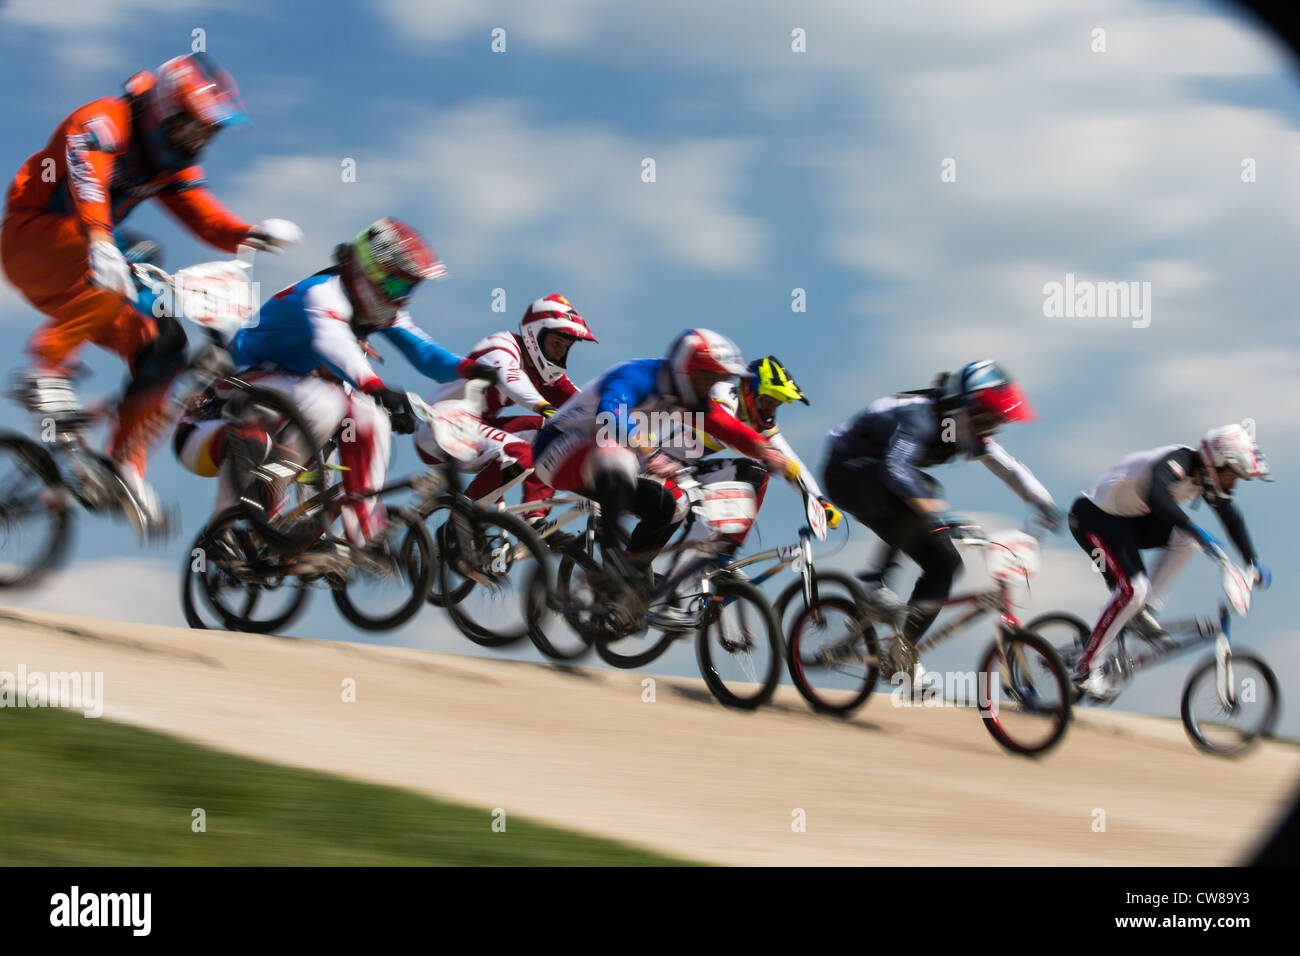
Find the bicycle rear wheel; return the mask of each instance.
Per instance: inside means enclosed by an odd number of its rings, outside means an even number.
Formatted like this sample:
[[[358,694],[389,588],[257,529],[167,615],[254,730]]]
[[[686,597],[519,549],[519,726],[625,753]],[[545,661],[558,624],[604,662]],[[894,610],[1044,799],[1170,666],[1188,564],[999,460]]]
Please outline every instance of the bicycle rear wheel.
[[[977,673],[977,690],[980,714],[985,727],[998,743],[1010,752],[1034,757],[1046,752],[1059,743],[1068,728],[1071,711],[1072,687],[1060,656],[1046,640],[1027,629],[1002,630],[985,654]]]
[[[1279,713],[1280,693],[1277,679],[1271,668],[1261,659],[1252,655],[1232,654],[1230,660],[1232,680],[1227,703],[1220,697],[1216,658],[1210,657],[1189,675],[1182,697],[1181,715],[1184,726],[1193,743],[1204,752],[1219,756],[1238,756],[1274,730]]]
[[[1036,617],[1025,625],[1025,629],[1041,636],[1056,650],[1068,672],[1072,672],[1083,653],[1091,634],[1091,629],[1082,619],[1067,613],[1050,613]],[[1082,697],[1084,692],[1072,683],[1071,703],[1077,703]]]
[[[790,632],[788,652],[788,669],[796,688],[814,710],[821,713],[845,717],[868,700],[879,676],[879,649],[874,627],[864,620],[858,605],[844,597],[824,597],[810,607],[805,608],[795,617]]]
[[[72,520],[68,498],[57,465],[48,451],[35,442],[17,435],[0,436],[0,588],[15,588],[31,586],[60,564],[66,554]]]
[[[703,679],[718,701],[728,707],[751,710],[769,701],[779,683],[783,649],[779,626],[773,610],[759,589],[747,582],[720,576],[711,581],[712,591],[703,622],[697,633],[697,655]]]
[[[274,549],[268,546],[257,525],[239,505],[224,510],[197,536],[183,567],[182,606],[191,627],[205,629],[209,626],[202,616],[196,595],[225,629],[255,633],[274,633],[291,624],[303,610],[308,593],[302,585],[285,574]]]
[[[356,627],[375,632],[393,629],[409,621],[425,604],[435,571],[433,542],[426,527],[417,515],[403,508],[389,507],[387,511],[387,526],[380,534],[386,538],[387,547],[383,558],[359,558],[342,586],[332,589],[332,597],[341,614]]]

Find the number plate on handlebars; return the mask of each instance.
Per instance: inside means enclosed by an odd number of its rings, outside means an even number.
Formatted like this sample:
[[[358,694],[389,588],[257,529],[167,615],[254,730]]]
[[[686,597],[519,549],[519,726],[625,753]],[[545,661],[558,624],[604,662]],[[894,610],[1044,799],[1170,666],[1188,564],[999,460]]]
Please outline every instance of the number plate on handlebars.
[[[715,482],[701,487],[701,498],[696,507],[697,512],[711,531],[717,534],[742,534],[748,531],[756,517],[757,505],[753,487],[745,482]]]
[[[1032,578],[1039,571],[1039,544],[1034,537],[1022,531],[1002,531],[987,535],[989,543],[984,549],[985,559],[989,574],[996,579],[1015,582]]]
[[[1246,574],[1229,560],[1222,564],[1222,573],[1221,582],[1224,593],[1233,611],[1240,616],[1244,617],[1249,613],[1251,602],[1251,584]]]
[[[457,400],[438,402],[433,406],[430,423],[436,445],[450,458],[463,462],[471,461],[482,453],[481,438],[479,429],[478,406],[474,403]]]
[[[174,274],[170,292],[173,314],[229,337],[249,323],[259,308],[258,284],[249,280],[246,263],[235,261],[220,261],[199,264],[181,269]]]
[[[810,530],[818,540],[825,540],[828,532],[828,519],[825,509],[819,500],[809,495],[805,495],[806,513]]]

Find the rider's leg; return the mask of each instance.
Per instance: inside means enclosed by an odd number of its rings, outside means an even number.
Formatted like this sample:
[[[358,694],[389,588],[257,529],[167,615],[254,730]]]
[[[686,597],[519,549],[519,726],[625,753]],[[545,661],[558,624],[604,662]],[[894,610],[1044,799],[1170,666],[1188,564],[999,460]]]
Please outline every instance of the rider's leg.
[[[1146,575],[1133,520],[1109,515],[1088,500],[1080,497],[1071,509],[1070,524],[1072,533],[1102,573],[1112,590],[1112,594],[1091,633],[1076,668],[1076,677],[1084,676],[1102,661],[1109,646],[1124,627],[1146,605],[1150,592],[1150,583]]]
[[[915,583],[908,602],[912,607],[922,602],[945,599],[950,595],[953,582],[963,569],[963,562],[950,537],[946,534],[933,532],[923,518],[909,510],[897,514],[894,522],[885,526],[885,534],[880,535],[884,541],[907,554],[920,566],[922,572]],[[922,637],[939,613],[938,609],[909,615],[903,630],[904,637],[914,643]]]
[[[685,496],[676,486],[650,477],[641,476],[637,479],[630,509],[641,519],[630,534],[627,553],[638,566],[648,566],[659,553],[670,538],[685,514]]]
[[[316,376],[277,371],[255,371],[244,376],[244,380],[257,387],[279,393],[296,408],[312,432],[310,443],[313,448],[322,448],[339,430],[348,410],[347,398],[341,387]],[[301,448],[303,443],[296,431],[279,423],[266,423],[278,430],[277,438],[284,447]],[[221,478],[233,490],[237,477],[230,474],[227,466],[223,466]],[[273,510],[285,502],[278,500],[269,503]],[[247,440],[258,440],[266,436],[245,436]]]
[[[531,441],[523,436],[516,435],[484,422],[480,427],[479,434],[485,464],[466,489],[465,494],[472,499],[482,498],[508,482],[508,474],[517,475],[519,469],[529,469],[533,467]],[[530,513],[525,519],[533,517]]]
[[[188,470],[203,477],[217,477],[218,481],[212,512],[214,516],[235,503],[237,491],[228,469],[223,467],[224,447],[228,423],[218,417],[200,421],[185,420],[179,423],[173,437],[173,450],[179,462]]]
[[[391,450],[391,426],[388,416],[372,398],[355,392],[349,396],[347,414],[355,426],[350,441],[341,439],[338,446],[340,462],[344,467],[343,484],[346,492],[358,494],[379,489],[384,483]],[[368,497],[344,508],[342,517],[349,540],[355,545],[364,546],[386,523],[386,513],[382,499],[378,497]]]
[[[125,356],[134,349],[134,353],[128,360],[130,374],[126,388],[118,407],[117,424],[108,452],[115,460],[130,466],[142,477],[144,473],[150,444],[165,422],[164,408],[167,390],[176,375],[184,368],[187,357],[187,343],[184,331],[175,317],[165,315],[154,319],[152,325],[134,309],[125,309],[114,321],[92,337],[92,342]]]
[[[755,511],[760,510],[769,481],[769,473],[761,465],[747,459],[729,458],[709,459],[697,466],[695,477],[703,485],[726,481],[742,481],[752,486],[755,493]],[[683,540],[683,544],[690,545],[714,541],[721,545],[720,554],[730,557],[742,546],[753,526],[740,533],[721,535],[711,531],[703,521],[695,521]],[[698,562],[699,555],[688,549],[684,549],[677,554],[669,573],[670,577],[685,569],[687,564]],[[694,583],[689,575],[685,575],[676,587],[678,594],[684,594],[691,590]]]
[[[1155,614],[1163,609],[1163,602],[1169,587],[1191,558],[1200,551],[1200,544],[1192,535],[1179,528],[1173,528],[1154,565],[1151,576],[1151,590],[1146,604]]]
[[[0,234],[0,257],[7,277],[29,302],[48,317],[30,339],[27,351],[37,372],[67,376],[71,374],[75,352],[105,324],[111,322],[127,304],[116,293],[92,287],[89,282],[87,241],[78,219],[46,213],[20,212],[6,216]]]

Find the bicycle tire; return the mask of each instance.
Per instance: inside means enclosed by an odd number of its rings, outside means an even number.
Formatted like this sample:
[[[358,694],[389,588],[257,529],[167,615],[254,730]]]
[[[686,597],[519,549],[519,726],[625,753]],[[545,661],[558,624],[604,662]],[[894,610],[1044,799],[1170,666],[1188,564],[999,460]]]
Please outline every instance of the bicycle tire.
[[[814,605],[801,611],[792,626],[789,640],[787,665],[792,680],[800,694],[815,712],[845,718],[868,700],[878,681],[880,670],[878,664],[868,664],[861,687],[854,691],[844,700],[831,700],[818,690],[808,669],[806,656],[802,652],[807,629],[829,610],[842,614],[855,623],[853,628],[860,631],[868,659],[879,659],[879,643],[873,626],[863,618],[861,605],[844,597],[832,596],[819,599]]]
[[[980,716],[985,728],[1002,747],[1010,752],[1025,756],[1040,756],[1058,745],[1068,730],[1072,712],[1071,682],[1058,653],[1045,639],[1029,630],[1018,628],[1004,632],[1003,642],[1008,645],[1023,644],[1035,652],[1045,661],[1057,688],[1060,702],[1051,708],[1054,719],[1049,735],[1041,741],[1026,743],[1009,731],[1001,718],[1000,710],[996,712],[984,703],[980,704]],[[993,660],[1000,656],[998,641],[994,640],[982,658],[977,674],[981,677],[991,673]],[[986,691],[991,694],[994,684],[985,677]]]
[[[549,558],[551,553],[540,541],[531,527],[521,519],[506,512],[485,510],[471,503],[458,503],[453,506],[460,518],[468,522],[476,547],[480,549],[486,544],[482,539],[483,529],[492,528],[504,530],[506,534],[516,539],[517,546],[522,546],[543,576],[548,594],[551,587]],[[529,592],[527,586],[521,597],[518,625],[507,628],[486,624],[476,619],[465,607],[465,599],[446,608],[454,624],[466,638],[481,646],[500,647],[515,643],[529,636],[528,610]],[[438,572],[443,593],[449,593],[455,590],[448,587],[449,564],[446,560],[438,562]],[[486,571],[490,575],[506,578],[518,559],[512,559],[510,566],[501,572]],[[477,572],[484,572],[481,560],[475,562]]]
[[[405,526],[405,534],[397,549],[396,559],[400,567],[409,572],[412,561],[419,560],[418,569],[408,577],[410,584],[410,595],[391,613],[376,615],[358,606],[348,594],[348,587],[357,581],[355,574],[351,574],[343,585],[331,590],[334,602],[345,619],[360,629],[372,632],[382,632],[398,627],[410,620],[425,604],[435,571],[433,541],[423,521],[414,513],[404,508],[388,507],[387,512],[389,526],[400,525]]]
[[[1268,664],[1254,654],[1232,654],[1233,663],[1243,663],[1255,667],[1264,679],[1270,695],[1269,705],[1260,727],[1244,738],[1240,746],[1230,748],[1220,747],[1208,739],[1200,729],[1200,723],[1191,712],[1193,691],[1197,682],[1208,673],[1212,675],[1217,666],[1215,657],[1208,658],[1190,674],[1185,684],[1181,700],[1180,713],[1185,730],[1195,746],[1203,752],[1217,756],[1232,757],[1239,756],[1257,744],[1260,738],[1271,734],[1276,725],[1280,711],[1280,688],[1276,675]]]
[[[758,588],[747,582],[721,576],[712,581],[712,599],[704,620],[697,632],[697,657],[702,677],[716,699],[725,706],[742,710],[753,710],[770,700],[779,682],[783,654],[780,627],[770,604]],[[755,606],[763,623],[767,645],[771,652],[771,659],[756,692],[749,695],[739,694],[732,690],[718,672],[714,658],[711,636],[714,626],[718,621],[724,605],[737,600],[747,601]]]
[[[64,483],[57,464],[49,451],[30,439],[16,434],[0,435],[0,452],[13,454],[31,475],[43,484],[43,491],[62,502],[62,507],[51,507],[48,502],[41,503],[42,507],[31,512],[48,520],[50,532],[49,540],[31,561],[25,561],[13,573],[0,573],[0,589],[14,589],[33,586],[65,561],[70,540],[73,521]],[[9,512],[4,502],[0,500],[0,556],[5,553],[13,518],[21,516]]]

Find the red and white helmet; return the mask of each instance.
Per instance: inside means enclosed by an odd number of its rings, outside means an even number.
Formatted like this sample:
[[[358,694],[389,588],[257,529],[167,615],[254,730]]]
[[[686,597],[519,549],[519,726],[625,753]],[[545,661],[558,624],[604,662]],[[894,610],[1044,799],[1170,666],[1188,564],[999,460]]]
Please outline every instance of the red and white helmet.
[[[1269,466],[1247,429],[1239,424],[1231,424],[1209,430],[1201,441],[1200,458],[1209,471],[1213,483],[1218,486],[1217,469],[1227,467],[1241,478],[1271,480]]]
[[[692,407],[703,404],[708,396],[696,396],[691,383],[691,375],[700,372],[709,372],[721,378],[738,376],[745,372],[745,365],[738,347],[725,336],[707,329],[687,329],[676,338],[669,348],[666,358],[678,396],[687,405]]]
[[[544,382],[550,384],[561,378],[566,372],[566,360],[555,362],[547,357],[542,346],[542,340],[547,332],[551,332],[567,336],[575,340],[597,342],[583,318],[564,296],[557,293],[540,298],[531,303],[521,320],[520,331],[528,356]]]
[[[436,253],[411,226],[386,216],[362,230],[352,242],[338,250],[346,264],[346,278],[357,311],[354,320],[358,325],[369,328],[385,328],[393,324],[399,311],[405,307],[415,288],[424,280],[445,278],[446,270]]]

